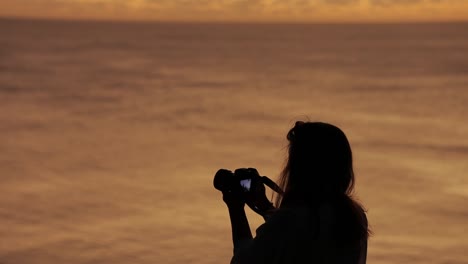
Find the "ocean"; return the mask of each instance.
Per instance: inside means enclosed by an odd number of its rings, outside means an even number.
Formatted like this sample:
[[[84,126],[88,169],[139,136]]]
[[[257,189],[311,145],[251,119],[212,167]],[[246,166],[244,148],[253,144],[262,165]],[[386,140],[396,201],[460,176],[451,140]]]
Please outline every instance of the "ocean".
[[[262,175],[277,179],[286,158],[286,133],[297,120],[323,121],[337,125],[347,134],[353,150],[357,182],[355,196],[365,205],[373,234],[369,242],[368,263],[468,264],[468,23],[398,24],[218,24],[43,21],[1,19],[0,26],[0,264],[103,263],[228,263],[233,253],[228,213],[220,194],[212,185],[214,173],[220,168],[256,167]],[[262,219],[249,210],[248,215],[253,232],[262,223]]]

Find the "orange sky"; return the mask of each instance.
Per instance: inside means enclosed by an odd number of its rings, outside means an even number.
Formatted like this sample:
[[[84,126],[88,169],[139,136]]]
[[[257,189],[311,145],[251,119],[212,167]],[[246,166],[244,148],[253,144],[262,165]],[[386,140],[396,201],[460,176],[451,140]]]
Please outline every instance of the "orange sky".
[[[468,21],[468,0],[13,0],[0,0],[0,17],[26,17],[82,19],[142,20],[197,21],[246,21],[339,22],[347,21],[354,22],[379,21],[387,22],[424,21]]]

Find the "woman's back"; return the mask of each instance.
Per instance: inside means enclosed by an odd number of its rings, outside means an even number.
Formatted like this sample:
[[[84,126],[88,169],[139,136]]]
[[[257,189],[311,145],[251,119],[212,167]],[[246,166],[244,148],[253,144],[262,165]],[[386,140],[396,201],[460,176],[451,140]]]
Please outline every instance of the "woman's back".
[[[353,232],[348,232],[347,230],[360,228],[345,220],[351,219],[350,211],[336,204],[325,203],[313,209],[305,205],[282,208],[276,211],[263,225],[258,228],[255,239],[245,242],[234,255],[233,263],[324,263],[328,264],[341,263],[352,264],[365,263],[366,239],[361,239],[357,236],[353,237]],[[347,229],[344,234],[338,231]]]
[[[346,197],[343,199],[339,199],[326,202],[319,206],[317,215],[318,222],[316,230],[317,240],[319,245],[320,255],[320,260],[316,263],[365,263],[367,250],[367,218],[364,211],[360,206],[350,199]]]

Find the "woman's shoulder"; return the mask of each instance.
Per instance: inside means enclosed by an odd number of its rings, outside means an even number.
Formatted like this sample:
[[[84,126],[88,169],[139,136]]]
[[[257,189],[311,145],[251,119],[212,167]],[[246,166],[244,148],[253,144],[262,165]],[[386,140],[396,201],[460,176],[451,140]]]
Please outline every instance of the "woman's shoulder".
[[[261,226],[257,230],[257,232],[270,229],[278,230],[280,232],[289,233],[295,230],[302,231],[310,228],[316,221],[316,216],[309,207],[305,206],[296,206],[290,207],[280,208],[274,211],[271,215],[266,218],[266,222]]]
[[[303,205],[297,205],[299,206],[286,207],[277,209],[272,215],[271,218],[272,219],[276,221],[296,221],[310,218],[314,215],[312,211],[313,211],[310,207]]]

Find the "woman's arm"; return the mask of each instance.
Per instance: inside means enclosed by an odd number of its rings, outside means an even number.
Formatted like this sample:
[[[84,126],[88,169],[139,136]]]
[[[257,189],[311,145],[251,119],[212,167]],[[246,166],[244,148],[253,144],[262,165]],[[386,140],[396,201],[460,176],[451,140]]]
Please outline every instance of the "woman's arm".
[[[248,221],[244,208],[244,205],[241,206],[237,205],[229,205],[228,203],[229,214],[231,222],[232,233],[232,237],[234,248],[234,253],[241,247],[242,242],[246,242],[252,240],[253,238]]]
[[[223,193],[223,200],[226,204],[228,208],[231,223],[232,233],[232,237],[234,248],[234,254],[243,242],[247,242],[253,239],[250,228],[244,208],[245,204],[244,198],[242,194],[237,192],[228,191]]]
[[[251,247],[254,240],[250,228],[244,208],[246,203],[250,206],[249,207],[259,214],[263,216],[265,220],[272,214],[275,208],[268,199],[265,194],[265,188],[262,181],[254,182],[254,179],[261,179],[256,169],[250,168],[246,169],[242,168],[236,170],[235,174],[247,176],[253,181],[251,190],[247,191],[235,189],[231,191],[227,191],[223,192],[223,199],[228,207],[232,230],[232,237],[234,248],[234,256],[231,263],[237,263],[236,256],[240,251],[244,251]]]

